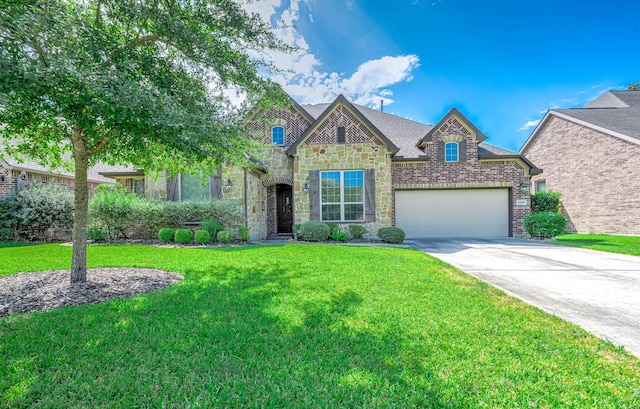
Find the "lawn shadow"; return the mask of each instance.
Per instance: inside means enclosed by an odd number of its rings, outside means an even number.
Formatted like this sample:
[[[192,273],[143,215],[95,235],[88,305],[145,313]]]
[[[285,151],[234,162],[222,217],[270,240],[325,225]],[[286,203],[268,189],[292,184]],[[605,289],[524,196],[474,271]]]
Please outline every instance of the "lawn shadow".
[[[11,351],[10,361],[23,365],[21,373],[32,374],[21,392],[8,399],[9,391],[23,380],[18,373],[13,374],[0,389],[1,400],[13,406],[31,406],[46,396],[50,405],[68,407],[125,405],[152,406],[257,407],[418,407],[447,408],[461,407],[455,401],[443,402],[436,377],[416,356],[405,350],[406,329],[392,326],[383,330],[355,316],[365,300],[356,289],[317,286],[306,292],[297,282],[297,273],[281,268],[274,262],[265,264],[259,271],[221,263],[214,271],[199,270],[187,272],[185,280],[161,292],[103,304],[69,308],[45,314],[31,314],[26,316],[36,328],[46,321],[50,332],[40,339],[24,338],[30,346]],[[11,337],[17,317],[0,326],[0,335]],[[70,315],[81,319],[69,321]]]

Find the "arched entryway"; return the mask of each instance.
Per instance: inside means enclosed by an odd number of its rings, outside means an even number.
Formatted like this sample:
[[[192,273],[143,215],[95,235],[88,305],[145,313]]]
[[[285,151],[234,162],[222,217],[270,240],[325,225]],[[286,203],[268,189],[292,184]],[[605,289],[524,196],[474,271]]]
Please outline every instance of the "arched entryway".
[[[293,216],[293,205],[292,186],[283,184],[278,184],[276,187],[276,234],[292,234]]]
[[[293,182],[292,178],[286,177],[270,177],[263,180],[263,185],[267,190],[267,208],[268,206],[267,227],[269,236],[292,234],[292,226],[294,221],[293,190]]]

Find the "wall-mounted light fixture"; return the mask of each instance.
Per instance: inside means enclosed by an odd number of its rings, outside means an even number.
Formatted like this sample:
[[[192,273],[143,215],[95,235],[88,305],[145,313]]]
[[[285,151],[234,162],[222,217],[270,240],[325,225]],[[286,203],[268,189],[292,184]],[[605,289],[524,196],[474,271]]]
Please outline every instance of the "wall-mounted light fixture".
[[[519,185],[520,190],[525,193],[529,191],[529,185],[527,183],[523,182],[522,181]]]
[[[224,185],[225,190],[229,191],[231,190],[233,186],[232,182],[229,177]]]
[[[4,182],[5,180],[5,175],[0,175],[0,182]]]
[[[310,190],[309,189],[308,183],[305,183],[302,190],[303,190],[304,193],[306,193]]]

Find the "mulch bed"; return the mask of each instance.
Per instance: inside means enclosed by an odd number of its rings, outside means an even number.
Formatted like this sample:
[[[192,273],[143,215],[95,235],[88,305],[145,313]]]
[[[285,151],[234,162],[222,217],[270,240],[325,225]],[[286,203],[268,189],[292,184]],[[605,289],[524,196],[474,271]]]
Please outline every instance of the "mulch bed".
[[[161,270],[141,268],[93,268],[87,270],[87,282],[70,284],[70,270],[62,270],[21,273],[0,278],[0,317],[6,316],[17,313],[50,310],[71,305],[94,304],[118,298],[123,298],[160,290],[183,279],[181,274]]]

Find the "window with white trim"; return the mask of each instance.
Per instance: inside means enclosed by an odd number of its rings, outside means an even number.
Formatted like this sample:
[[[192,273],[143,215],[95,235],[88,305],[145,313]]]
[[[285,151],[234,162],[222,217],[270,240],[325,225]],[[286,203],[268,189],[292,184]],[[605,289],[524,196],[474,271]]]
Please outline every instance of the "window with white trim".
[[[364,221],[364,170],[350,170],[348,171],[326,171],[320,172],[320,178],[321,186],[320,190],[321,216],[321,221]]]
[[[285,130],[283,126],[273,126],[271,129],[271,139],[273,144],[276,145],[281,146],[285,145]]]
[[[545,192],[546,190],[546,180],[537,180],[539,181],[535,181],[535,193],[541,192]]]
[[[445,162],[458,162],[459,160],[459,143],[457,142],[447,142],[445,145]]]

